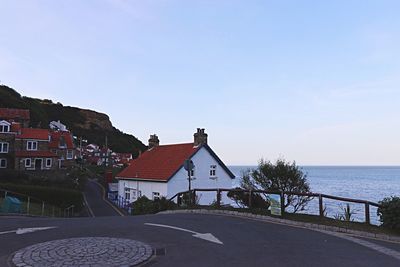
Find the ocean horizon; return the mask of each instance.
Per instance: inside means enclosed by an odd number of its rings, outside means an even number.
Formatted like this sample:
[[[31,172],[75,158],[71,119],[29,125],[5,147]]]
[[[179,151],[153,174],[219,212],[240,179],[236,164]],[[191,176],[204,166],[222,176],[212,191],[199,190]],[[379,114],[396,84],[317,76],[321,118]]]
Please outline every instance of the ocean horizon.
[[[312,192],[348,198],[365,200],[373,202],[378,202],[387,197],[396,196],[400,196],[400,166],[331,166],[299,166],[306,175]],[[342,212],[343,206],[347,203],[335,201],[327,200],[325,202],[329,216],[333,217]],[[236,175],[234,186],[239,186],[240,182],[241,172],[254,168],[258,166],[244,166],[232,165],[227,167]],[[363,221],[364,208],[362,204],[350,204],[356,214],[354,217],[357,221]],[[318,203],[311,201],[307,213],[317,214],[318,210]],[[376,208],[371,207],[371,219],[377,223],[378,219],[376,213]]]

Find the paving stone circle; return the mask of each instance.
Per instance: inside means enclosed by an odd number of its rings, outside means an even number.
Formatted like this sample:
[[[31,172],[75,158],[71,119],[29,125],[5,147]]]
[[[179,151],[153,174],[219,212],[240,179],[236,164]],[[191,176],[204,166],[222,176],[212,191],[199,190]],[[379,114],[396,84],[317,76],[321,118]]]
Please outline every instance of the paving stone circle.
[[[135,240],[104,237],[88,237],[84,238],[72,238],[52,241],[36,244],[17,251],[12,258],[12,263],[16,266],[30,266],[34,267],[61,266],[69,267],[82,266],[90,267],[95,266],[133,266],[141,263],[152,257],[152,248],[146,244]]]

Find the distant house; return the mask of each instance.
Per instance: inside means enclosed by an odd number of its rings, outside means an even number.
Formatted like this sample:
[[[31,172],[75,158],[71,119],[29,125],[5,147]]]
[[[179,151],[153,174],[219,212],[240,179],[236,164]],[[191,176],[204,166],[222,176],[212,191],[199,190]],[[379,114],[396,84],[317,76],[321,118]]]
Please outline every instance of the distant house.
[[[52,152],[57,155],[58,161],[57,163],[59,168],[69,167],[74,164],[75,160],[75,148],[72,134],[68,131],[50,131],[50,140],[49,147]]]
[[[54,130],[55,131],[60,131],[64,132],[68,131],[67,127],[58,120],[59,121],[51,121],[49,124],[50,129]]]
[[[157,135],[151,135],[149,141],[149,149],[138,158],[131,161],[130,165],[117,175],[118,183],[118,193],[119,197],[130,203],[134,201],[141,196],[145,196],[150,199],[154,199],[163,196],[168,198],[173,196],[179,192],[188,190],[188,173],[183,167],[185,160],[189,159],[193,161],[195,167],[191,174],[193,178],[192,183],[192,188],[231,188],[234,175],[214,152],[207,143],[207,135],[203,129],[198,129],[194,136],[194,142],[190,143],[163,145],[159,145],[159,140]],[[215,200],[215,194],[204,194],[199,196],[200,203],[208,204]],[[221,199],[226,203],[229,201],[226,196]]]
[[[50,151],[49,147],[50,139],[50,135],[49,130],[43,129],[26,128],[22,128],[20,132],[15,136],[15,169],[22,170],[48,170],[57,168],[56,162],[57,156],[56,154]]]

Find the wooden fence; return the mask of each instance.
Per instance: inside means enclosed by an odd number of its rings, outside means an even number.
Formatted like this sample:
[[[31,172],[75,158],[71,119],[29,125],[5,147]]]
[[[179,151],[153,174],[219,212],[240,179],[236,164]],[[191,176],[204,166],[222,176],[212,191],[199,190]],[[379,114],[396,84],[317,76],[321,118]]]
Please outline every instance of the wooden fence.
[[[194,189],[190,191],[179,192],[168,200],[173,201],[176,197],[178,206],[181,204],[182,195],[189,194],[190,198],[190,202],[194,204],[196,203],[196,192],[216,192],[216,204],[218,207],[221,206],[221,193],[226,192],[236,192],[247,193],[249,198],[248,201],[248,208],[252,209],[252,202],[253,194],[273,194],[280,195],[281,211],[283,215],[285,212],[285,196],[289,195],[300,196],[304,196],[314,198],[318,198],[319,204],[319,216],[324,218],[324,199],[328,199],[347,202],[360,204],[364,204],[365,210],[365,224],[371,224],[370,213],[370,206],[378,207],[379,209],[380,205],[374,202],[363,200],[347,198],[323,194],[313,193],[287,192],[274,191],[264,190],[254,190],[232,189],[215,188],[211,189]]]

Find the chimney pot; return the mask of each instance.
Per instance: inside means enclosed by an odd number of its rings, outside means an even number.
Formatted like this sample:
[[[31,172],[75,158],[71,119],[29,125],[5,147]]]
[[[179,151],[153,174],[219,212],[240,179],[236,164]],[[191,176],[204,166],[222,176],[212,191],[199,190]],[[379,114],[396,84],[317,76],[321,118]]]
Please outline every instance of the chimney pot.
[[[194,134],[194,145],[197,146],[203,144],[207,144],[207,140],[208,136],[206,132],[205,134],[205,129],[203,128],[197,128],[197,132],[195,133]]]
[[[154,147],[159,146],[160,141],[159,140],[158,136],[155,134],[151,135],[150,136],[150,137],[148,141],[148,148],[150,149]]]

